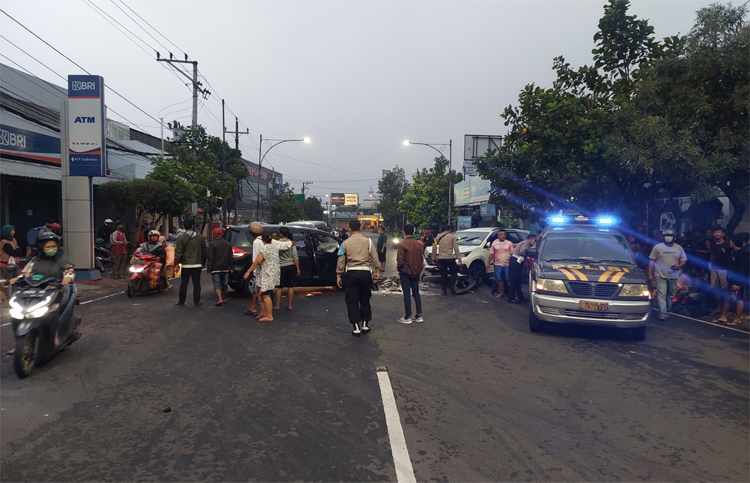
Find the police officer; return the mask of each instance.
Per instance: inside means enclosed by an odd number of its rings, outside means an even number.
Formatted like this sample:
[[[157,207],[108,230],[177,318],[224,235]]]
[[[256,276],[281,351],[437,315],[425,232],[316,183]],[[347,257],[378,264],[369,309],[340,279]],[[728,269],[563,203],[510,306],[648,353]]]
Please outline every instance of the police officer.
[[[339,250],[339,257],[337,267],[337,284],[339,288],[344,288],[349,321],[353,326],[352,336],[358,337],[363,333],[369,333],[372,314],[370,302],[372,283],[378,281],[379,277],[380,264],[375,244],[360,233],[361,225],[360,220],[353,220],[348,223],[351,234],[342,244]]]
[[[536,235],[530,233],[525,240],[516,245],[509,262],[510,293],[508,295],[508,303],[517,304],[526,301],[522,291],[523,265],[526,255],[526,251],[530,246],[534,246],[536,239]]]

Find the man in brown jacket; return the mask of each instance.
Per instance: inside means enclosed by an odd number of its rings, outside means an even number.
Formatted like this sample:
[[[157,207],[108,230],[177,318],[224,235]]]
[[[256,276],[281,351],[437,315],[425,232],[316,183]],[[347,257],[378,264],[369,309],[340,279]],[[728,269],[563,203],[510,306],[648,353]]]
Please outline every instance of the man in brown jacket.
[[[397,255],[397,269],[400,276],[404,298],[405,316],[396,321],[403,324],[410,324],[413,322],[423,323],[421,297],[419,291],[419,278],[423,269],[424,263],[422,248],[422,243],[414,238],[414,226],[408,223],[404,228],[404,241],[399,244]],[[416,315],[412,318],[411,301],[412,295],[416,305]]]
[[[455,287],[457,276],[458,265],[461,265],[462,261],[456,237],[452,234],[452,225],[448,224],[444,226],[443,231],[435,240],[432,251],[432,261],[437,260],[437,264],[440,270],[443,295],[447,295],[447,289],[450,288],[451,293],[455,294]]]

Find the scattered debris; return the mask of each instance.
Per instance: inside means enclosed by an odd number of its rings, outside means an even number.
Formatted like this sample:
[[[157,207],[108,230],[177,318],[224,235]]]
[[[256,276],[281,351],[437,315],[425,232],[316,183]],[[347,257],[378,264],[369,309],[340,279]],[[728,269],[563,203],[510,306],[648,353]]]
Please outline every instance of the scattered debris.
[[[172,411],[172,408],[169,406],[168,406],[163,409],[164,414],[165,413],[168,413]]]

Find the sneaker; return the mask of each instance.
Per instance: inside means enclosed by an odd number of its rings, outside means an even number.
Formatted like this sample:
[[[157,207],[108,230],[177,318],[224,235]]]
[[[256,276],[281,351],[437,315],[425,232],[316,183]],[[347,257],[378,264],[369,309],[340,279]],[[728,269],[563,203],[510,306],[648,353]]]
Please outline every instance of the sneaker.
[[[412,321],[418,323],[423,323],[424,321],[422,315],[416,315],[412,317]]]
[[[361,332],[366,334],[369,333],[370,330],[369,321],[362,321],[360,325],[361,325]]]
[[[405,316],[403,317],[395,320],[399,323],[404,324],[412,324],[412,320],[411,316],[407,317]]]
[[[361,335],[361,331],[358,324],[357,323],[353,323],[355,324],[352,324],[354,328],[352,332],[352,334],[353,336],[358,337]]]

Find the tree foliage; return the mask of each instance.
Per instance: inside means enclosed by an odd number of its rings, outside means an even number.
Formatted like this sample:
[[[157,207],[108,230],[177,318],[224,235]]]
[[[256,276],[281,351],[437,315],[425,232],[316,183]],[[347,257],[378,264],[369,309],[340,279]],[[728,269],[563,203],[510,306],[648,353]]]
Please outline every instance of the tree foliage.
[[[303,206],[296,202],[294,190],[290,187],[289,183],[285,183],[280,189],[280,194],[272,201],[270,206],[271,210],[271,219],[272,223],[286,223],[305,219],[305,215],[303,210]]]
[[[424,168],[412,176],[412,182],[408,187],[399,206],[400,213],[404,213],[408,221],[418,227],[439,227],[447,222],[448,200],[448,188],[451,181],[454,185],[463,180],[463,175],[453,170],[448,172],[448,161],[443,157],[436,157],[434,166],[428,169]]]
[[[311,220],[325,220],[324,209],[319,198],[312,196],[306,198],[303,208],[304,214],[304,219]]]
[[[529,84],[521,91],[517,105],[507,107],[502,115],[509,129],[502,147],[479,161],[479,172],[498,188],[493,198],[522,217],[564,209],[584,209],[590,211],[613,211],[630,220],[643,216],[645,203],[654,197],[691,196],[703,199],[718,195],[715,188],[739,177],[748,180],[748,30],[744,7],[713,5],[700,11],[694,28],[688,35],[656,41],[648,22],[628,14],[629,0],[609,0],[595,36],[594,65],[572,69],[562,56],[554,59],[553,68],[558,76],[550,89]]]
[[[406,179],[406,175],[404,169],[396,166],[378,181],[378,191],[380,198],[378,205],[378,211],[384,220],[386,224],[394,227],[398,225],[400,215],[399,206],[402,199],[409,185]]]

